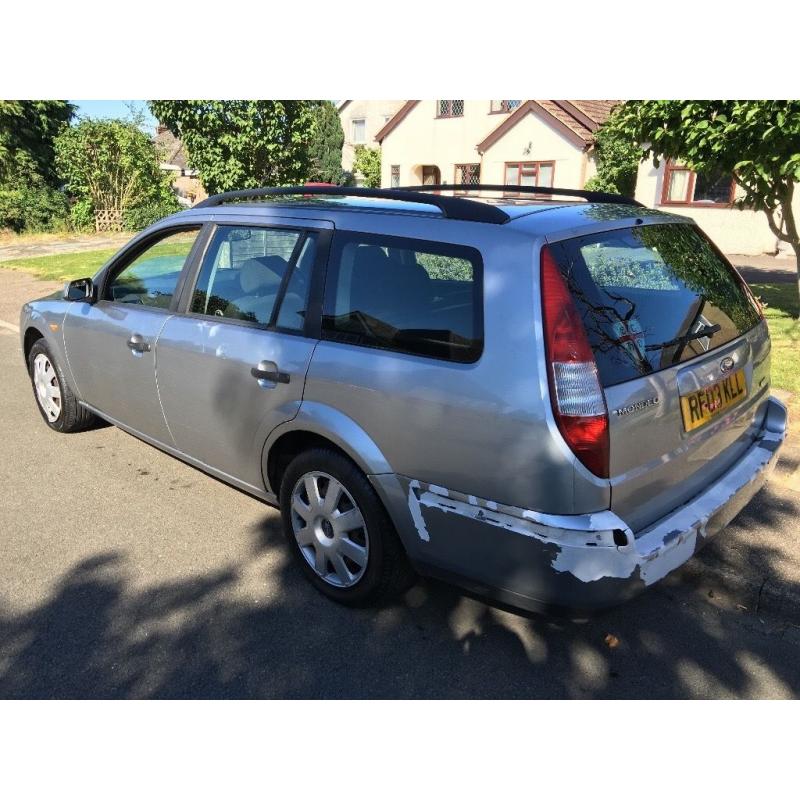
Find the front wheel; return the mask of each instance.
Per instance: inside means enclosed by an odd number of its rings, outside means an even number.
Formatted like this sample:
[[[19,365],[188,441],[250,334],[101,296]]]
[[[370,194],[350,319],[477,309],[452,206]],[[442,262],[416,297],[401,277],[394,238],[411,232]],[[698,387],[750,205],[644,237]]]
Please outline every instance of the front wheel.
[[[39,339],[33,345],[28,357],[29,374],[38,408],[44,420],[51,429],[64,433],[77,432],[91,427],[97,420],[96,416],[80,405],[66,381],[63,371],[51,352],[44,339]]]
[[[384,602],[408,588],[413,581],[413,573],[390,519],[367,478],[349,459],[337,452],[321,448],[300,453],[289,465],[281,482],[280,502],[284,528],[293,550],[306,576],[315,587],[333,600],[348,605],[368,605]]]

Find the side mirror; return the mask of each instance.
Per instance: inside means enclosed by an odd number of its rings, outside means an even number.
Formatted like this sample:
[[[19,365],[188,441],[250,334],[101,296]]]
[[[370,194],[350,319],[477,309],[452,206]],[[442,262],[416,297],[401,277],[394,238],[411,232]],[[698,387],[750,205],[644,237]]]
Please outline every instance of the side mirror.
[[[94,286],[91,278],[83,278],[71,281],[65,284],[63,291],[63,299],[67,301],[74,302],[86,301],[93,302],[94,298]]]

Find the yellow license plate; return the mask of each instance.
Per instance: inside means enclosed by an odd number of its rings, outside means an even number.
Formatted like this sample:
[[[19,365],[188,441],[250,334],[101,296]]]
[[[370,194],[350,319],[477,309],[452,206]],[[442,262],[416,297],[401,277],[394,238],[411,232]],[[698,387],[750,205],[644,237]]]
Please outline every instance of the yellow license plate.
[[[691,431],[706,424],[713,419],[741,401],[746,397],[747,391],[746,381],[743,370],[738,370],[717,382],[697,391],[681,396],[681,406],[684,425],[686,431]]]

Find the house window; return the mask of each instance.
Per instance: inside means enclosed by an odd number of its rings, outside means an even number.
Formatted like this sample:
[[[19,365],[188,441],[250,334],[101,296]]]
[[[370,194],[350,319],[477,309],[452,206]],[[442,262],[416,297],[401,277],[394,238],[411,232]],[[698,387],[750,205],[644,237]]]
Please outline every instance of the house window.
[[[365,143],[366,137],[365,133],[366,123],[365,119],[355,119],[351,121],[352,141],[355,144],[361,144]]]
[[[400,165],[391,165],[391,188],[396,188],[400,186]]]
[[[456,187],[462,187],[460,191],[469,191],[471,187],[478,185],[480,182],[480,164],[457,164],[455,167],[455,174],[454,183]]]
[[[705,205],[728,206],[733,202],[735,185],[730,175],[717,171],[695,172],[679,164],[668,162],[665,167],[661,203],[667,205]]]
[[[464,110],[464,100],[437,100],[437,115],[440,117],[458,117],[463,116]]]
[[[521,102],[520,100],[491,100],[490,113],[505,113],[513,111],[520,106]]]
[[[532,186],[553,187],[554,161],[538,161],[536,162],[513,162],[505,164],[505,179],[504,183],[508,186]],[[507,195],[519,194],[510,190]]]

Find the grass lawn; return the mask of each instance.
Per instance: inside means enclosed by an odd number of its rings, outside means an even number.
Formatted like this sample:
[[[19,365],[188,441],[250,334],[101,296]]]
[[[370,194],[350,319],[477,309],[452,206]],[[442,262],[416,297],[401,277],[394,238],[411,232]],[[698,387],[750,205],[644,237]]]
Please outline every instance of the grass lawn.
[[[0,269],[20,270],[29,272],[44,280],[56,280],[63,281],[92,276],[105,262],[119,251],[120,247],[115,248],[39,256],[0,261]],[[175,236],[164,242],[151,248],[148,252],[148,257],[177,256],[187,256],[195,235],[191,232],[184,235]]]
[[[117,252],[119,248],[106,249],[41,256],[0,261],[0,269],[20,270],[30,272],[45,280],[69,280],[85,277],[90,277],[112,256]]]
[[[773,386],[791,392],[794,396],[791,401],[795,408],[800,407],[800,322],[797,318],[798,310],[798,292],[796,283],[780,284],[770,284],[756,283],[751,285],[752,292],[766,305],[764,311],[769,328],[772,344],[771,376]]]

